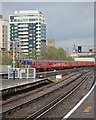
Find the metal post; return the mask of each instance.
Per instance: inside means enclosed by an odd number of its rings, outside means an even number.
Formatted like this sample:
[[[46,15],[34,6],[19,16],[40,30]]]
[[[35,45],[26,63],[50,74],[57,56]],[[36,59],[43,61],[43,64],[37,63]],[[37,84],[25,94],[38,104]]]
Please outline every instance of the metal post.
[[[36,70],[37,69],[33,68],[33,78],[36,78]]]
[[[13,65],[13,80],[15,80],[15,62]],[[13,43],[13,63],[15,61],[14,54],[14,40]]]
[[[21,60],[21,42],[19,40],[19,69],[21,66],[20,62]]]
[[[8,68],[8,80],[9,78],[9,66]]]
[[[19,53],[20,55],[21,48],[21,44],[19,39],[18,39],[14,41],[9,41],[13,43],[13,63],[12,61],[13,67],[13,80],[15,80],[15,63],[16,65],[15,60],[15,44],[18,43],[19,43]],[[16,48],[18,48],[17,46]],[[17,52],[18,52],[18,51],[17,50]],[[20,59],[20,58],[19,57],[19,59]],[[20,64],[20,61],[19,62]],[[19,66],[20,66],[20,65],[19,64]]]
[[[25,68],[27,69],[27,80],[29,77],[29,68]]]

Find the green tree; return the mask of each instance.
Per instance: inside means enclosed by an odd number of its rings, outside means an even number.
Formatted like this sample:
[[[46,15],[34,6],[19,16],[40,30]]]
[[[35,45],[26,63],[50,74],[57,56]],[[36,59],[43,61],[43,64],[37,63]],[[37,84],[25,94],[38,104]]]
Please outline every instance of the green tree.
[[[67,60],[72,61],[74,61],[74,57],[73,59],[70,55],[68,58],[67,56]]]
[[[32,49],[32,51],[33,52],[29,53],[29,58],[32,59],[39,59],[40,57],[40,51],[39,53],[36,49]]]
[[[63,48],[58,48],[58,60],[66,60],[66,53]]]
[[[73,58],[71,57],[67,57],[66,55],[66,51],[62,48],[58,48],[58,49],[54,47],[46,46],[42,46],[41,49],[41,54],[40,52],[41,56],[41,59],[44,60],[73,60]]]
[[[2,55],[2,65],[11,65],[12,63],[12,58],[11,54],[7,53],[9,52],[4,52]]]
[[[24,60],[25,59],[29,59],[29,58],[26,54],[22,53],[21,55],[21,59]]]
[[[47,60],[47,46],[43,45],[41,47],[40,57],[41,55],[40,59],[43,60]]]
[[[48,60],[58,60],[58,55],[57,52],[58,54],[57,48],[53,47],[48,47],[47,50],[47,56]]]

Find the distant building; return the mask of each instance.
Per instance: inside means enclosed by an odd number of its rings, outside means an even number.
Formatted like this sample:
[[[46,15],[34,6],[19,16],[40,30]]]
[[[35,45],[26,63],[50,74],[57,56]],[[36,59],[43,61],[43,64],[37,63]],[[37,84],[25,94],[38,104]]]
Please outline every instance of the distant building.
[[[67,46],[66,55],[68,58],[69,56],[69,50]]]
[[[10,50],[10,46],[9,41],[10,40],[9,37],[9,24],[8,20],[4,19],[3,18],[2,14],[0,14],[0,51],[6,51]]]
[[[71,56],[73,58],[78,57],[77,50],[75,44],[74,44]]]
[[[47,38],[47,46],[50,46],[55,47],[55,38]]]
[[[72,53],[74,54],[78,52],[77,51],[75,44],[74,44]]]
[[[29,57],[32,57],[32,49],[35,49],[36,51],[40,51],[42,45],[46,45],[46,27],[45,18],[41,11],[35,10],[29,10],[27,11],[19,11],[18,13],[16,10],[14,15],[10,15],[9,17],[10,27],[10,40],[12,41],[17,39],[18,37],[20,40],[22,45],[21,48],[21,52],[27,54],[25,55],[29,55]]]

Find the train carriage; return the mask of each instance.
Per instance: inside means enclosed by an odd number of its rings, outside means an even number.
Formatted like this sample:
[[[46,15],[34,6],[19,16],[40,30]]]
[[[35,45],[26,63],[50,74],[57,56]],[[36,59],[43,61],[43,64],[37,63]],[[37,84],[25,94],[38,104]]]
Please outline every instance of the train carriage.
[[[94,64],[94,62],[88,61],[66,61],[52,60],[36,60],[24,59],[26,60],[22,60],[21,63],[22,67],[29,68],[35,68],[37,70],[45,70],[56,69],[60,69],[69,68],[76,67],[89,66],[93,66]]]

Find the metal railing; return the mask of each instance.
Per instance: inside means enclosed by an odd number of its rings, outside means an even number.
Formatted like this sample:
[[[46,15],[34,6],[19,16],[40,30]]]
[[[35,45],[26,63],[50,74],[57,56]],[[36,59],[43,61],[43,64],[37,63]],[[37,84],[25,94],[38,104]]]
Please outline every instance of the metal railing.
[[[35,68],[16,68],[12,69],[14,68],[8,68],[8,79],[14,78],[13,77],[13,72],[14,70],[15,69],[15,78],[21,79],[26,78],[24,79],[35,78],[36,76],[36,72]]]

